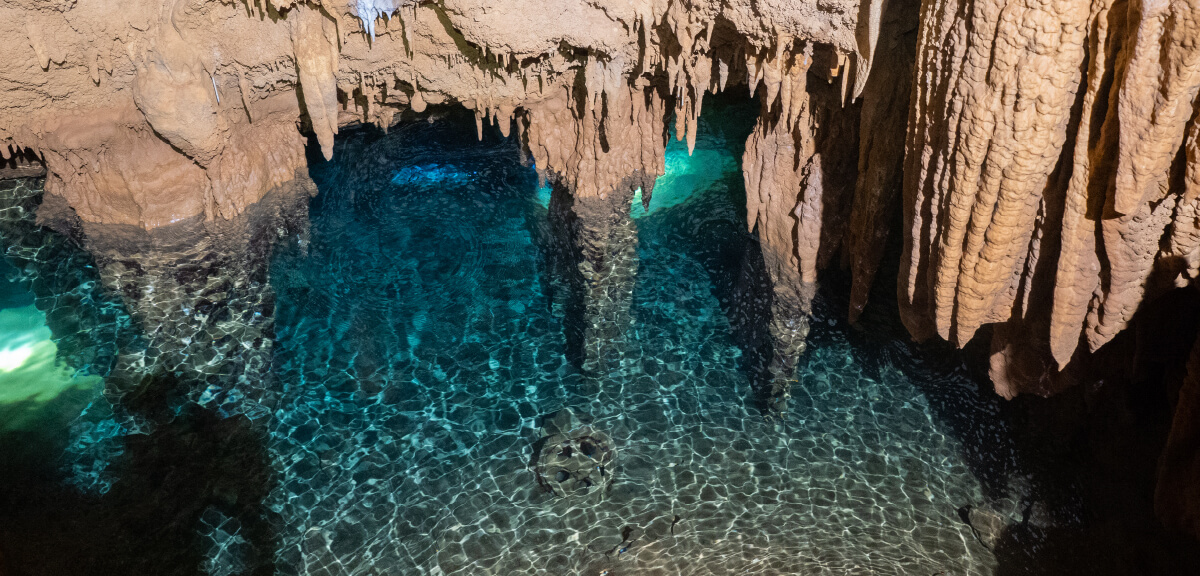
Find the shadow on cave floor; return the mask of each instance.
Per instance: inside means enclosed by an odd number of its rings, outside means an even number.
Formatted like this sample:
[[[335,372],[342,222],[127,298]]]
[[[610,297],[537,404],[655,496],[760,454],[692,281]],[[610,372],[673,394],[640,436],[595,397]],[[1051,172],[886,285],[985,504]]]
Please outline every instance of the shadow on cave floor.
[[[143,379],[124,399],[125,409],[148,424],[150,433],[128,435],[123,454],[110,465],[117,470],[117,480],[105,494],[86,495],[64,481],[59,460],[45,455],[63,452],[68,430],[41,426],[33,430],[10,430],[0,435],[0,570],[4,576],[84,574],[211,575],[214,541],[200,532],[205,525],[229,530],[238,525],[241,545],[230,551],[240,567],[232,574],[274,574],[273,561],[277,544],[270,511],[263,504],[275,480],[264,444],[264,432],[243,415],[226,418],[190,402],[178,402],[195,383],[169,375]]]
[[[0,373],[0,576],[88,574],[270,574],[277,546],[271,513],[263,504],[274,483],[262,427],[243,416],[229,417],[188,400],[209,382],[174,375],[128,378],[113,374],[119,354],[144,352],[146,340],[121,299],[103,283],[96,260],[70,233],[58,235],[34,220],[43,199],[40,180],[0,182],[0,323],[3,351],[33,350],[25,356],[10,357]],[[88,453],[82,462],[75,459],[81,449]],[[111,446],[103,439],[118,435]],[[138,431],[125,429],[134,422]]]
[[[843,330],[851,282],[845,271],[825,270],[814,310],[814,327],[810,335],[810,351],[836,332],[849,338],[861,362],[876,373],[884,366],[895,366],[906,372],[928,400],[937,425],[960,441],[971,472],[983,485],[985,502],[963,502],[959,511],[965,522],[972,507],[987,509],[999,502],[1013,503],[1020,518],[991,535],[990,547],[998,560],[997,575],[1193,575],[1200,564],[1200,543],[1166,532],[1152,514],[1155,471],[1171,417],[1164,395],[1153,400],[1141,388],[1160,389],[1144,381],[1164,378],[1162,366],[1137,366],[1142,377],[1104,378],[1108,374],[1130,372],[1133,336],[1128,331],[1098,354],[1099,361],[1089,380],[1049,399],[1026,394],[1008,402],[994,392],[988,373],[990,330],[985,329],[961,351],[941,340],[913,343],[900,320],[894,286],[899,264],[899,227],[894,225],[887,252],[859,325]]]
[[[539,249],[539,271],[542,294],[548,306],[552,309],[557,304],[563,308],[564,351],[569,362],[578,370],[584,367],[584,342],[586,321],[585,280],[578,269],[583,257],[578,249],[578,218],[573,211],[573,199],[568,191],[560,185],[552,185],[547,217],[541,219],[535,214],[527,215],[527,226]]]
[[[760,414],[768,414],[770,388],[773,378],[770,367],[774,354],[774,348],[769,329],[774,293],[757,237],[743,230],[731,231],[718,231],[710,228],[703,234],[692,237],[691,242],[683,244],[681,248],[702,263],[711,280],[713,293],[730,323],[731,334],[742,353],[740,361],[742,371],[750,381],[753,397],[749,399]],[[726,181],[729,190],[740,191],[743,187],[741,181]],[[737,238],[736,242],[712,242],[712,237]],[[793,404],[795,410],[803,407]],[[795,398],[796,403],[805,398]],[[736,221],[745,221],[744,216]]]
[[[749,99],[729,92],[706,96],[706,114],[698,125],[697,149],[709,148],[719,150],[736,160],[736,170],[723,173],[711,185],[711,190],[697,192],[699,196],[712,195],[701,199],[702,208],[694,211],[696,221],[686,221],[681,225],[689,229],[689,234],[674,234],[669,241],[675,249],[698,262],[707,274],[711,289],[730,325],[731,335],[742,354],[740,360],[741,370],[750,381],[753,397],[748,399],[760,413],[767,414],[770,388],[773,378],[770,368],[774,350],[769,328],[774,294],[758,238],[745,228],[746,210],[744,181],[740,168],[746,142],[754,128],[760,107],[757,97]],[[641,233],[654,234],[657,230],[651,229]],[[668,123],[674,137],[673,123]]]

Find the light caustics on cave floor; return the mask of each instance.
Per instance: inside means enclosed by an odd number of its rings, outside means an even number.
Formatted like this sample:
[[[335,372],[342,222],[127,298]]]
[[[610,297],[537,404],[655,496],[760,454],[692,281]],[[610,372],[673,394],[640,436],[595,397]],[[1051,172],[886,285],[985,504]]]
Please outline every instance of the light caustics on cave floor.
[[[181,439],[197,447],[200,488],[186,494],[189,518],[166,530],[165,542],[188,542],[208,575],[234,576],[271,562],[280,574],[354,574],[373,570],[456,575],[654,572],[709,574],[847,573],[866,567],[879,572],[993,574],[1000,562],[992,550],[1018,526],[1032,530],[1075,530],[1085,519],[1077,502],[1051,507],[1040,479],[1017,458],[997,397],[971,381],[960,359],[947,351],[924,355],[907,346],[897,324],[870,324],[885,339],[862,339],[822,296],[813,305],[817,328],[805,361],[775,359],[771,288],[756,238],[747,234],[736,152],[716,117],[703,120],[694,152],[671,144],[648,211],[634,194],[612,197],[621,209],[554,191],[543,207],[534,168],[522,165],[516,142],[494,138],[465,144],[453,138],[461,117],[376,139],[347,134],[333,161],[312,172],[320,193],[293,203],[248,215],[251,224],[222,243],[205,234],[171,238],[176,249],[108,240],[98,232],[86,240],[98,287],[129,311],[131,338],[115,359],[118,377],[165,369],[184,389],[108,389],[113,414],[68,431],[88,438],[69,455],[76,487],[100,502],[133,486],[173,503],[175,499],[134,482],[183,467],[153,444]],[[544,491],[531,462],[554,435],[604,453],[607,478],[587,475],[568,491]],[[769,423],[757,403],[759,369],[797,371],[787,416]],[[555,431],[545,417],[566,410],[565,428]],[[31,246],[51,238],[25,222]],[[193,429],[193,419],[220,433],[219,439]],[[44,266],[43,279],[74,270]],[[159,554],[153,542],[136,550],[142,557]],[[1037,566],[1036,547],[1019,560]]]

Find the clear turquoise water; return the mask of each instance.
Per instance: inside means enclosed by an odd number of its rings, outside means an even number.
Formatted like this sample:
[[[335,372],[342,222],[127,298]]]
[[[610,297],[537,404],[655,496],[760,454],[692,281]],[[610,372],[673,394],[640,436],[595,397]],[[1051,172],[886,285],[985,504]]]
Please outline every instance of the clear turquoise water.
[[[26,425],[0,434],[0,448],[10,456],[8,519],[26,532],[7,534],[6,561],[37,565],[29,573],[55,573],[53,549],[72,549],[60,562],[85,557],[93,573],[322,574],[989,574],[998,562],[959,518],[958,508],[994,497],[984,485],[1018,482],[994,399],[982,393],[955,355],[933,361],[915,354],[885,322],[864,335],[844,325],[837,293],[822,293],[788,420],[769,424],[759,410],[753,378],[765,341],[765,291],[755,239],[744,230],[744,198],[738,161],[755,109],[718,103],[706,107],[695,156],[674,141],[648,210],[635,201],[626,264],[635,274],[611,276],[613,302],[630,316],[599,363],[586,365],[589,308],[582,304],[573,243],[532,167],[523,165],[516,143],[493,134],[476,143],[470,117],[408,124],[385,136],[360,130],[341,138],[332,163],[313,163],[318,196],[272,198],[239,222],[145,235],[124,229],[75,229],[79,245],[31,222],[37,184],[6,185],[3,238],[8,260],[3,314],[16,310],[51,328],[34,335],[57,346],[45,389],[2,401],[5,414],[19,410]],[[545,417],[565,408],[612,438],[616,452],[611,491],[559,498],[540,488],[531,469]],[[61,526],[44,518],[48,509],[73,519]],[[967,427],[944,419],[953,410],[966,415]]]

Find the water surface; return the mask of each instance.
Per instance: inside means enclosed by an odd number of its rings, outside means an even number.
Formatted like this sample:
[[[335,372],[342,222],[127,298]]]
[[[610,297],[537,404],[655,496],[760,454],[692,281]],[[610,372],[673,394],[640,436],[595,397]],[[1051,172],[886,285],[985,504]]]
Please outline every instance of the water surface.
[[[74,542],[95,573],[320,574],[763,574],[990,574],[998,561],[959,516],[959,508],[998,498],[985,482],[1020,483],[994,397],[983,393],[955,354],[931,361],[913,353],[898,331],[866,337],[845,326],[836,293],[819,295],[809,349],[797,375],[791,412],[783,422],[764,420],[758,389],[770,305],[756,240],[745,228],[744,195],[738,163],[756,108],[719,102],[706,106],[695,155],[672,141],[667,167],[647,205],[636,196],[618,266],[598,300],[581,284],[579,248],[554,194],[522,159],[517,143],[490,132],[478,143],[470,117],[406,124],[386,136],[366,129],[341,136],[332,163],[312,163],[317,193],[271,198],[238,222],[144,235],[130,230],[36,226],[37,182],[6,186],[3,237],[9,267],[0,312],[0,408],[6,417],[4,449],[17,469],[9,518],[30,533],[8,536],[7,560],[41,574],[61,569],[44,552]],[[547,417],[563,409],[612,438],[616,453],[611,490],[558,497],[540,487],[531,469]],[[986,442],[970,442],[941,416],[957,411]],[[588,330],[615,317],[614,337],[596,340]],[[50,510],[76,518],[67,530],[44,518]],[[971,452],[988,442],[996,451],[985,458]],[[3,384],[17,373],[26,384]]]

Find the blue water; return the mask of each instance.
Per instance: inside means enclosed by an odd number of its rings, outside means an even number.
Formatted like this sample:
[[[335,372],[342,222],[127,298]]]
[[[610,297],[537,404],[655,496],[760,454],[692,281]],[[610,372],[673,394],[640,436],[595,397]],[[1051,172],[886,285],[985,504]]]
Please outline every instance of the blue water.
[[[745,230],[744,195],[737,161],[756,111],[751,105],[707,105],[694,157],[672,140],[667,167],[646,208],[638,194],[629,218],[616,223],[599,289],[590,291],[569,217],[512,141],[490,132],[478,143],[470,117],[406,124],[384,136],[364,129],[341,137],[332,162],[313,164],[315,190],[272,199],[238,222],[156,234],[68,225],[57,233],[32,223],[38,184],[4,190],[5,201],[30,208],[7,213],[2,235],[10,267],[3,306],[44,315],[68,382],[20,405],[40,434],[17,430],[0,436],[14,469],[8,522],[26,531],[8,536],[4,559],[43,574],[85,563],[93,573],[310,574],[988,574],[998,561],[960,519],[958,508],[996,498],[986,483],[1019,483],[993,397],[984,395],[955,355],[931,366],[912,352],[893,325],[868,338],[843,324],[836,294],[819,296],[809,350],[800,365],[791,411],[784,422],[764,420],[758,387],[769,297],[755,238]],[[613,440],[612,488],[558,497],[540,487],[533,470],[546,417],[564,409]],[[974,421],[966,432],[944,422],[947,398]],[[48,509],[75,519],[65,528],[43,519]],[[995,449],[983,471],[976,449]]]

